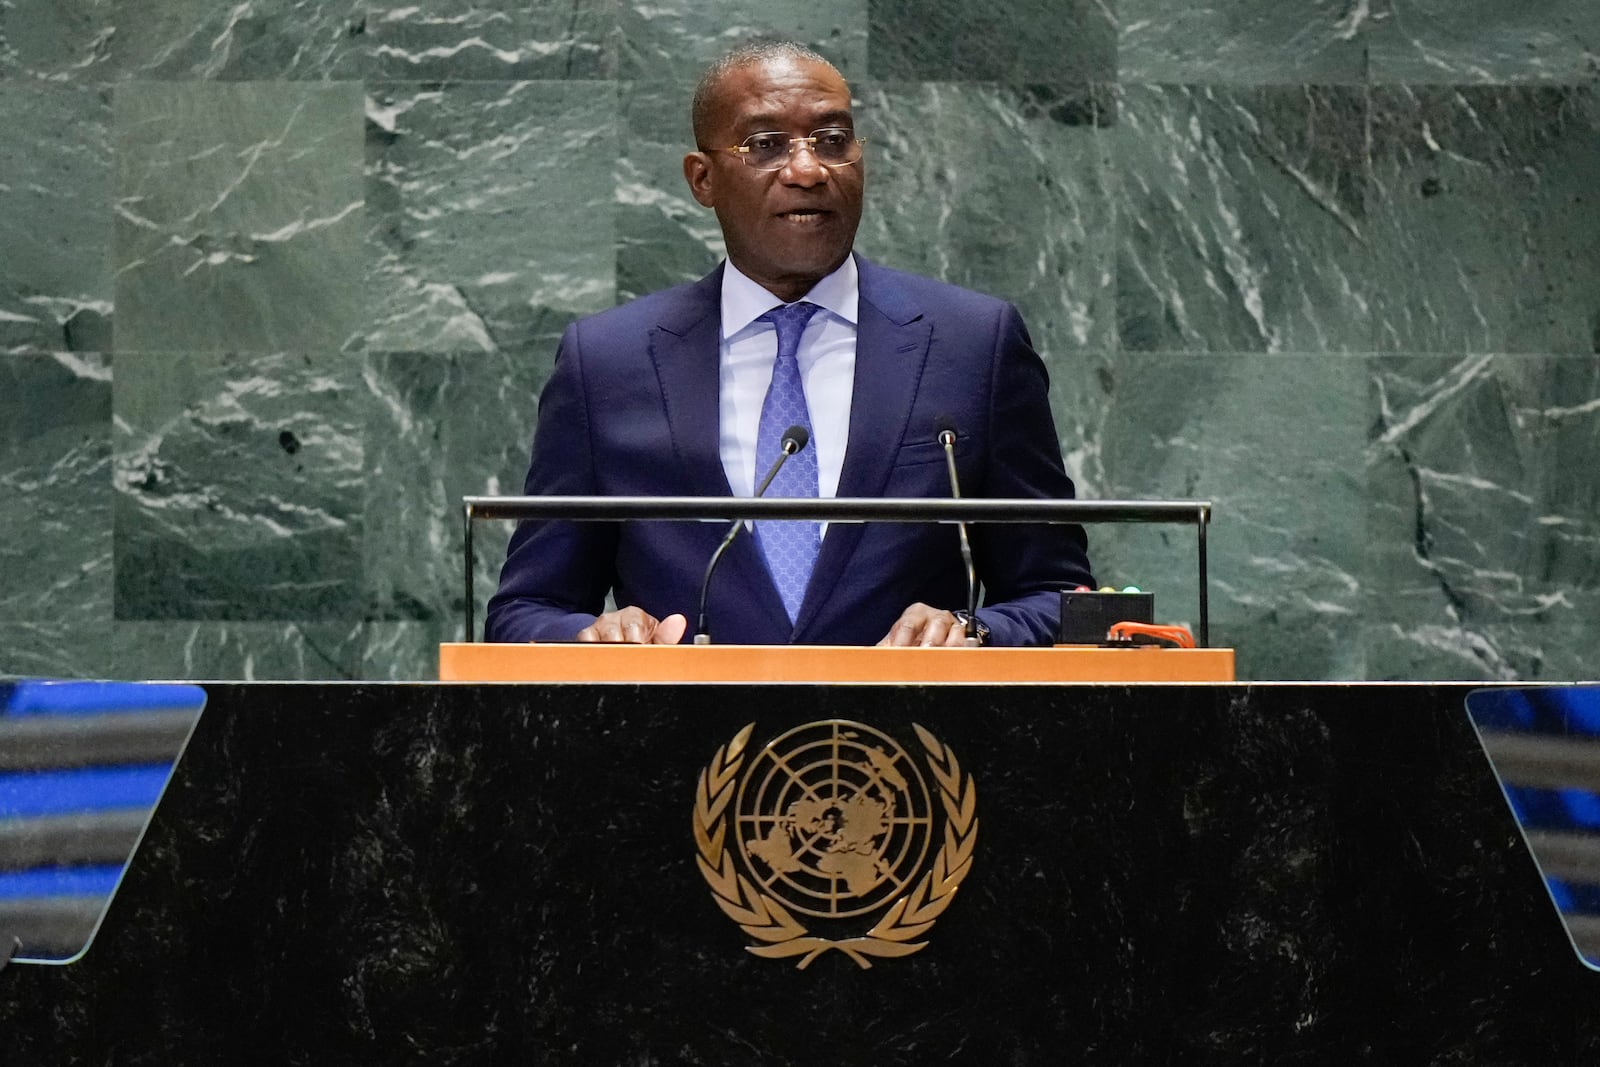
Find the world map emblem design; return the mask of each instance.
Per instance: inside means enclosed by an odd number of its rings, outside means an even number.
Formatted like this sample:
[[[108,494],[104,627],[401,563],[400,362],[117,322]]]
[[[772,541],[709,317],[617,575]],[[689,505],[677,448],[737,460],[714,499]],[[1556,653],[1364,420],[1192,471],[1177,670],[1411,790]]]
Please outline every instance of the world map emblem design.
[[[718,750],[699,778],[694,815],[698,865],[719,907],[758,943],[747,950],[763,958],[797,958],[802,969],[828,950],[839,950],[865,969],[874,957],[908,956],[927,946],[923,937],[949,905],[969,870],[977,835],[975,786],[951,750],[920,725],[912,724],[923,750],[919,760],[889,735],[857,721],[829,720],[802,725],[777,737],[746,761],[746,749],[755,724],[749,724]]]

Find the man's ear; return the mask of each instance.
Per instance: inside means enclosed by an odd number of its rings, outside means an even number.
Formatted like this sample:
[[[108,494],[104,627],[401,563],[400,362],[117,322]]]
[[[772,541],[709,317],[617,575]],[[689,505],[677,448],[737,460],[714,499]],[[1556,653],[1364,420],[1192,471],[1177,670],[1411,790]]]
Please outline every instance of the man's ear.
[[[683,162],[684,175],[693,197],[703,207],[714,208],[713,174],[710,157],[704,152],[692,152],[685,156]]]

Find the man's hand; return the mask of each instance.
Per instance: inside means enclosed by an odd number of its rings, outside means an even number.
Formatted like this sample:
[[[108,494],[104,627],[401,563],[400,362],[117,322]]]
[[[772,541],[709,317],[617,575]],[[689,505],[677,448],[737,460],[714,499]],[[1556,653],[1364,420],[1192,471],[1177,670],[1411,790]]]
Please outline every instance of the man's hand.
[[[680,642],[687,629],[687,620],[684,614],[675,613],[659,621],[638,607],[630,606],[619,610],[600,615],[593,624],[578,632],[575,639],[580,642],[592,642],[674,645]]]
[[[906,609],[884,638],[877,643],[879,647],[897,646],[960,647],[964,645],[966,633],[951,612],[915,602]]]

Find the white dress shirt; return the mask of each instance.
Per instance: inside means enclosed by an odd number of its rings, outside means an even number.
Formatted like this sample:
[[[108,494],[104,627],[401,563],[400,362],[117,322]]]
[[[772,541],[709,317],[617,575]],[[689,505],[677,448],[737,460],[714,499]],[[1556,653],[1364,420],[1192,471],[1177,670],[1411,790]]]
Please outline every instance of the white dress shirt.
[[[766,470],[757,471],[757,440],[761,409],[770,384],[777,355],[776,327],[758,318],[783,302],[727,262],[722,279],[719,378],[720,457],[733,495],[750,497]],[[809,319],[796,354],[811,421],[811,440],[807,447],[816,449],[820,497],[835,497],[848,441],[856,351],[858,299],[858,274],[853,256],[819,282],[802,299],[823,308]]]

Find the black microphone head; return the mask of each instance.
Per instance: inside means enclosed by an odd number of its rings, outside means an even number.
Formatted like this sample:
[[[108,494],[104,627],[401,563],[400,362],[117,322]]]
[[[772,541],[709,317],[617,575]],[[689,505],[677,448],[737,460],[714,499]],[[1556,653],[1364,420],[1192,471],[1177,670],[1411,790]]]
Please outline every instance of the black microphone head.
[[[791,455],[797,453],[805,448],[809,440],[809,432],[804,426],[797,424],[788,427],[783,436],[781,446],[784,452]]]
[[[936,432],[936,440],[941,444],[953,444],[958,436],[955,421],[947,415],[938,415],[934,421]]]

